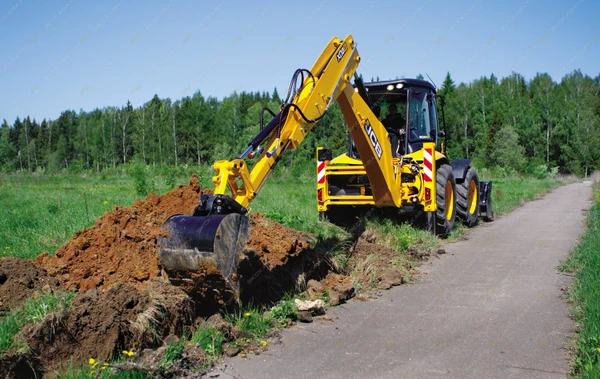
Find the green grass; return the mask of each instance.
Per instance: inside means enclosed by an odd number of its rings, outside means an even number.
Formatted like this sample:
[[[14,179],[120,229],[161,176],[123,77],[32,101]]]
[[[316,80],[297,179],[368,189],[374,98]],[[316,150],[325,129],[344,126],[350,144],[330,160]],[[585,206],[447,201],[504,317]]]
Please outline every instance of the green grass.
[[[185,345],[188,339],[183,335],[181,338],[174,342],[168,345],[165,354],[161,360],[158,365],[160,368],[167,369],[172,367],[174,361],[181,358],[184,350]]]
[[[286,296],[271,308],[269,312],[270,316],[280,324],[285,326],[290,321],[296,321],[298,317],[298,310],[294,302],[294,297],[295,297],[293,293],[287,293]]]
[[[45,251],[52,253],[71,238],[75,232],[94,224],[95,220],[116,205],[128,206],[143,193],[154,192],[162,195],[177,185],[187,183],[192,173],[197,173],[204,188],[212,188],[212,168],[205,166],[171,168],[161,167],[141,167],[135,166],[100,173],[50,175],[24,174],[0,175],[0,202],[4,210],[0,214],[0,257],[12,256],[30,259]],[[320,236],[341,238],[340,230],[328,223],[319,221],[316,208],[315,179],[312,171],[299,175],[293,175],[290,170],[279,166],[268,180],[251,206],[252,211],[263,213],[289,227],[314,233]],[[493,202],[495,215],[505,214],[527,200],[533,199],[563,182],[556,179],[543,180],[523,177],[499,178],[488,178],[483,169],[482,180],[493,180]],[[466,231],[459,227],[450,236],[459,236]],[[407,234],[409,229],[398,230],[398,234]],[[400,246],[405,237],[399,236]]]
[[[270,330],[274,325],[273,319],[267,314],[260,312],[262,311],[251,304],[234,312],[225,315],[225,320],[233,325],[238,327],[239,329],[250,333],[257,338],[266,336]]]
[[[0,257],[11,256],[29,259],[35,258],[39,253],[46,251],[52,253],[71,238],[75,232],[93,225],[96,219],[117,205],[129,206],[139,195],[136,189],[136,181],[134,176],[128,174],[127,169],[100,174],[52,175],[22,174],[0,174],[0,203],[2,207],[0,214]],[[183,171],[175,177],[161,169],[148,169],[147,192],[165,193],[177,185],[187,183],[193,170]],[[202,171],[204,182],[210,181],[209,177],[204,173],[208,168],[202,167],[196,171]]]
[[[103,364],[99,363],[94,366],[90,365],[86,366],[74,365],[70,363],[67,368],[59,372],[53,373],[56,379],[93,379],[97,378],[110,379],[144,379],[150,376],[146,372],[137,370],[132,370],[114,371],[109,365],[103,369]]]
[[[204,323],[202,323],[192,336],[191,341],[193,344],[197,345],[214,361],[223,353],[225,338],[224,334],[211,325]]]
[[[43,292],[40,292],[37,296],[29,298],[23,306],[11,310],[4,316],[0,318],[0,354],[10,350],[23,351],[27,349],[25,342],[17,338],[19,333],[26,324],[33,323],[38,323],[44,320],[47,315],[53,312],[69,308],[75,293],[68,292],[55,294]]]
[[[575,377],[588,378],[600,378],[600,253],[600,233],[598,229],[600,225],[600,186],[597,182],[594,186],[594,203],[589,212],[587,220],[587,229],[581,239],[579,244],[572,252],[566,261],[561,264],[560,269],[564,271],[575,272],[575,278],[568,295],[568,299],[572,305],[572,314],[579,327],[573,349],[572,373]]]

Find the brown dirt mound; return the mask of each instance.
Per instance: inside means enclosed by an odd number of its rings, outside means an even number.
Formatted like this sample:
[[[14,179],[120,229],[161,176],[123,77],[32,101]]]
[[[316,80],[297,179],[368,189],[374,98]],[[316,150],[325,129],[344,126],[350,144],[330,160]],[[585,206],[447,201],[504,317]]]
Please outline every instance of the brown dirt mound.
[[[161,267],[156,255],[158,248],[157,239],[163,222],[173,214],[191,214],[203,192],[199,185],[197,176],[193,175],[188,185],[179,187],[160,197],[152,194],[144,200],[136,200],[131,207],[116,207],[97,220],[93,226],[77,233],[51,257],[46,252],[36,258],[36,264],[47,270],[48,274],[58,279],[64,287],[81,291],[85,291],[95,288],[100,292],[106,291],[116,283],[128,283],[142,289],[153,279],[161,276]],[[251,224],[251,236],[246,251],[256,256],[268,270],[285,265],[290,258],[298,255],[309,247],[310,234],[289,229],[259,214],[252,214],[250,218]],[[210,287],[218,286],[218,279],[213,284],[211,271],[198,276],[212,283]],[[194,285],[185,292],[202,291],[198,286],[198,280],[193,280]]]
[[[122,350],[133,350],[139,352],[142,348],[159,346],[164,338],[170,334],[180,334],[193,322],[194,305],[188,296],[178,289],[164,282],[154,281],[146,289],[141,292],[133,286],[128,284],[117,285],[99,295],[95,289],[79,295],[74,299],[72,309],[63,312],[50,315],[45,321],[26,332],[28,345],[44,364],[44,370],[47,372],[61,368],[69,361],[85,363],[89,358],[105,361],[120,355]]]
[[[263,216],[262,214],[253,214],[250,220],[251,224],[251,234],[247,249],[258,255],[259,258],[265,267],[270,270],[278,266],[284,266],[292,258],[298,255],[309,248],[314,237],[309,233],[287,228],[280,224]]]
[[[48,276],[45,270],[37,267],[30,261],[23,259],[11,257],[0,259],[0,316],[10,308],[21,304],[36,291],[43,289],[49,291],[56,289],[60,286],[58,280]]]
[[[47,270],[48,274],[57,278],[66,288],[83,291],[95,288],[102,292],[107,290],[117,283],[127,283],[143,289],[152,279],[162,275],[156,255],[158,247],[157,239],[163,222],[173,214],[191,214],[199,201],[201,190],[197,176],[193,175],[188,185],[179,187],[162,196],[151,194],[144,200],[136,200],[131,207],[116,207],[98,219],[94,225],[77,233],[51,257],[46,252],[36,258],[36,264]]]

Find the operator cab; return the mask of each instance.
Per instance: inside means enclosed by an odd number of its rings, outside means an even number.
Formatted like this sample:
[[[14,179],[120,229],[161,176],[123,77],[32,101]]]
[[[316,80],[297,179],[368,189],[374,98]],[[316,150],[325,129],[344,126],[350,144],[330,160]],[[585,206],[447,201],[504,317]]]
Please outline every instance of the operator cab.
[[[370,105],[376,115],[381,112],[381,121],[386,117],[390,105],[395,105],[399,114],[403,112],[403,133],[397,133],[386,126],[389,134],[394,156],[397,156],[394,145],[396,143],[400,145],[397,151],[399,155],[409,154],[422,148],[423,142],[438,142],[438,127],[435,97],[436,90],[428,81],[416,79],[395,79],[395,80],[372,82],[365,83],[357,82],[358,91],[366,103]],[[349,155],[354,155],[351,147]]]

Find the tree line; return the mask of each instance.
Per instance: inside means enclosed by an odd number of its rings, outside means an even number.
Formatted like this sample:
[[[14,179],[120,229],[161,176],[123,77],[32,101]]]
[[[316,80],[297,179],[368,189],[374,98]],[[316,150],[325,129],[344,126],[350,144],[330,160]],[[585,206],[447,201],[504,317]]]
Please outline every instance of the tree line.
[[[216,160],[236,157],[259,130],[259,114],[265,106],[277,112],[282,102],[276,89],[271,93],[236,92],[221,100],[198,93],[174,101],[156,96],[136,109],[129,102],[121,107],[107,107],[89,112],[66,110],[55,120],[16,119],[11,125],[4,119],[0,127],[0,170],[4,172],[27,171],[42,171],[46,172],[91,170],[100,171],[134,161],[149,165],[211,164]],[[446,123],[448,153],[451,158],[472,158],[478,167],[499,167],[516,172],[554,169],[564,173],[586,175],[598,168],[600,161],[600,75],[594,79],[575,70],[556,84],[548,74],[537,74],[530,82],[517,72],[499,80],[493,75],[457,85],[448,73],[438,93],[444,96],[444,116]],[[305,167],[313,164],[316,146],[323,145],[340,152],[347,147],[347,135],[341,111],[335,105],[318,124],[298,150],[285,156],[282,163],[289,166]]]

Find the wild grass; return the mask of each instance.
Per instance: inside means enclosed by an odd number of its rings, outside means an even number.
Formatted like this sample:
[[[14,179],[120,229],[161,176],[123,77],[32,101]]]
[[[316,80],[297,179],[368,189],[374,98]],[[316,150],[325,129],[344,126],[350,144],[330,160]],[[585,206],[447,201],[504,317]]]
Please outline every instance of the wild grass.
[[[38,295],[30,298],[20,307],[15,308],[11,310],[5,315],[0,318],[0,353],[4,353],[8,350],[21,351],[25,351],[27,347],[26,343],[18,338],[19,333],[27,323],[38,323],[44,320],[48,314],[69,308],[72,300],[75,294],[71,292],[55,293],[40,292]]]
[[[294,300],[295,296],[294,293],[287,293],[282,300],[281,300],[270,309],[269,313],[271,317],[281,325],[287,325],[291,321],[296,321],[298,317],[298,310],[295,304]]]
[[[85,365],[75,365],[71,363],[63,371],[53,373],[52,377],[59,379],[95,379],[99,378],[108,379],[144,379],[149,377],[149,373],[139,370],[120,370],[115,372],[110,366],[105,366],[101,364],[84,366]]]
[[[568,293],[568,299],[572,306],[572,316],[579,326],[574,344],[572,364],[572,376],[586,378],[600,378],[600,253],[600,230],[600,186],[597,182],[594,186],[594,203],[589,212],[587,220],[587,229],[581,239],[579,244],[572,252],[566,261],[559,266],[562,271],[575,272],[575,278]]]
[[[51,254],[74,235],[78,231],[93,225],[96,219],[117,206],[129,206],[139,196],[137,192],[139,185],[127,170],[114,170],[101,174],[55,175],[20,174],[0,174],[0,257],[9,256],[30,259],[35,258],[39,253],[47,251]],[[173,174],[165,173],[161,168],[147,171],[146,192],[165,193],[177,185],[187,183],[192,172],[183,172],[170,179]],[[203,173],[207,168],[200,168]]]
[[[560,185],[568,183],[571,179],[552,178],[542,179],[531,177],[518,176],[512,177],[485,177],[485,171],[480,180],[492,180],[492,200],[494,215],[497,216],[505,214],[528,201],[533,200],[552,189]]]
[[[158,367],[165,369],[172,367],[175,361],[181,358],[186,344],[187,340],[186,336],[182,336],[182,337],[175,341],[174,341],[168,345],[164,355],[161,361],[159,362]]]
[[[239,329],[250,333],[254,336],[258,338],[266,336],[270,330],[274,325],[273,319],[269,315],[262,312],[260,309],[250,304],[241,308],[234,312],[229,313],[225,315],[225,320],[233,325],[238,327]]]
[[[225,337],[223,333],[210,324],[202,323],[191,337],[191,342],[200,347],[212,360],[216,360],[224,351],[224,347]]]
[[[51,254],[73,236],[75,232],[93,225],[96,219],[115,206],[129,206],[136,199],[147,193],[163,194],[180,184],[186,184],[193,173],[197,173],[203,188],[212,188],[212,168],[208,166],[181,167],[177,168],[128,166],[124,168],[104,171],[100,174],[95,173],[52,175],[26,174],[0,174],[0,203],[2,207],[0,214],[0,257],[12,256],[30,259],[47,250]],[[265,184],[251,205],[252,212],[260,212],[289,227],[310,232],[323,237],[340,237],[343,233],[336,227],[328,223],[319,221],[316,203],[314,172],[294,173],[284,167],[278,167]],[[539,179],[523,177],[491,177],[482,169],[481,180],[493,180],[493,206],[496,215],[502,215],[529,200],[564,182],[558,179]],[[457,227],[450,237],[455,237],[465,233],[465,228]],[[399,234],[412,233],[410,228],[393,231]],[[398,236],[400,246],[404,237]]]

